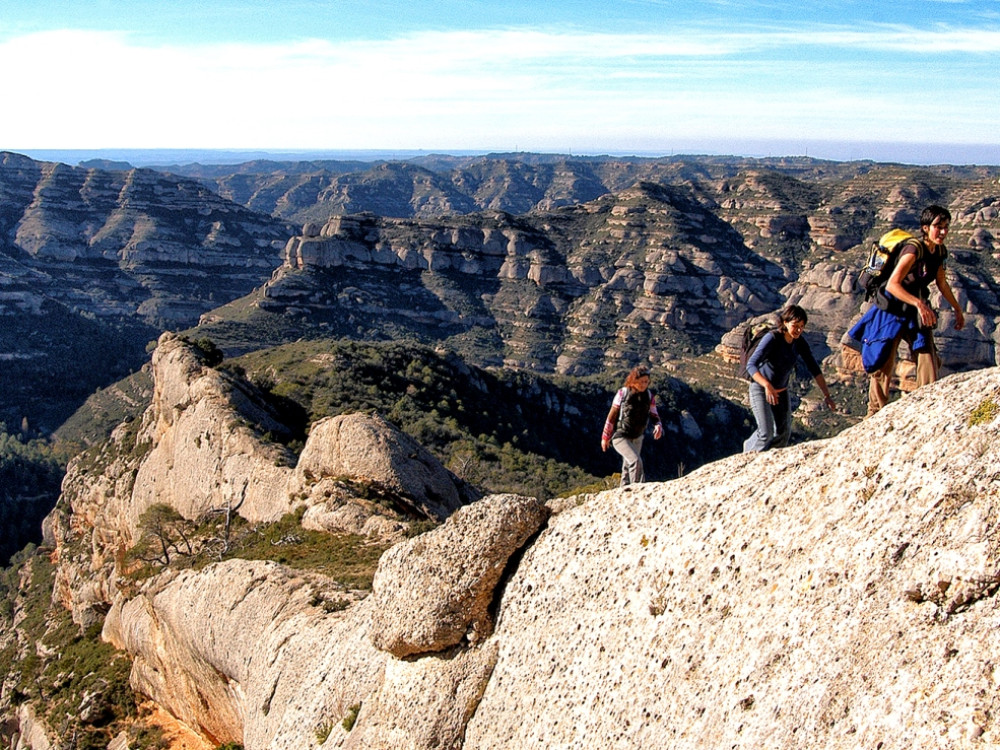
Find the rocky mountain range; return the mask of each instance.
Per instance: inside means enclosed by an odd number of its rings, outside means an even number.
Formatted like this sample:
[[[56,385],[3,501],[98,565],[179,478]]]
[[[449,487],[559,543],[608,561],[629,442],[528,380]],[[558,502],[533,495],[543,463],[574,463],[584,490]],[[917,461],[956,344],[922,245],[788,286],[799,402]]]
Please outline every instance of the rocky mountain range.
[[[847,425],[865,410],[855,371],[839,358],[840,338],[861,306],[854,283],[867,239],[894,225],[912,227],[923,204],[946,204],[953,212],[949,275],[970,323],[959,334],[944,316],[938,339],[949,371],[988,367],[997,363],[1000,260],[995,238],[1000,199],[996,167],[916,167],[793,159],[676,158],[655,160],[504,155],[471,158],[427,157],[415,163],[249,164],[227,169],[189,167],[190,177],[145,169],[71,167],[5,153],[0,158],[0,355],[3,365],[0,422],[26,437],[48,437],[94,393],[122,394],[106,410],[105,423],[144,406],[119,380],[147,364],[152,343],[165,328],[212,340],[229,356],[301,339],[410,340],[457,353],[471,364],[570,376],[616,378],[638,361],[742,407],[742,384],[733,378],[739,324],[796,301],[810,312],[809,340],[830,374],[843,414],[825,415],[803,385],[798,419],[829,435]],[[241,179],[246,190],[219,195]],[[285,217],[315,217],[295,227]]]
[[[628,188],[642,181],[664,184],[714,184],[752,171],[776,172],[807,184],[829,186],[895,168],[871,162],[830,162],[802,157],[755,159],[736,157],[682,156],[654,158],[620,157],[580,157],[552,154],[511,153],[474,156],[429,155],[401,161],[358,162],[354,161],[283,162],[262,160],[233,165],[176,165],[158,168],[165,172],[197,179],[221,195],[243,205],[300,223],[314,221],[322,224],[332,216],[367,211],[394,218],[431,218],[445,214],[459,214],[490,210],[519,214],[577,204]],[[901,168],[899,174],[925,172],[971,182],[991,175],[996,169],[948,166],[924,170]]]
[[[391,425],[367,414],[347,415],[315,423],[297,461],[280,441],[281,423],[240,380],[212,367],[199,349],[165,333],[152,357],[153,397],[145,413],[72,462],[59,505],[46,522],[48,551],[24,562],[8,628],[1,630],[3,737],[13,748],[49,750],[70,734],[88,746],[139,747],[154,727],[170,727],[189,749],[239,745],[249,750],[317,748],[706,747],[948,748],[997,744],[995,597],[1000,587],[1000,549],[994,542],[1000,501],[1000,368],[955,374],[915,392],[836,437],[761,454],[731,456],[676,480],[548,501],[516,495],[478,496]],[[368,593],[294,561],[290,553],[311,533],[383,549]],[[126,661],[129,685],[148,702],[144,714],[121,712],[112,676],[89,680],[66,665],[97,632]],[[302,523],[269,540],[269,559],[228,553],[230,522],[250,539],[293,509]],[[87,636],[58,618],[62,606]]]
[[[852,285],[867,239],[894,225],[912,226],[922,205],[936,200],[954,212],[951,277],[974,323],[959,337],[943,331],[948,362],[959,369],[995,363],[998,267],[995,233],[1000,200],[995,167],[925,168],[798,159],[754,160],[716,157],[657,159],[578,158],[523,154],[470,157],[429,156],[414,163],[252,163],[231,168],[175,167],[191,177],[143,169],[104,169],[45,163],[7,152],[0,157],[0,355],[11,368],[0,406],[0,418],[11,425],[27,420],[47,435],[89,394],[137,368],[148,358],[145,348],[163,329],[184,330],[205,313],[206,335],[218,336],[228,354],[305,335],[391,338],[402,334],[452,346],[475,362],[581,374],[646,360],[668,368],[711,352],[736,324],[790,301],[802,301],[813,315],[813,339],[824,355],[836,351],[840,335],[860,304]]]
[[[43,434],[53,431],[96,387],[105,386],[141,366],[148,357],[145,346],[163,330],[190,326],[207,309],[248,293],[266,280],[277,264],[291,228],[283,222],[230,203],[196,182],[167,177],[152,170],[107,171],[40,162],[12,153],[0,153],[0,357],[5,363],[4,387],[0,403],[0,420],[16,426],[24,417]]]
[[[894,169],[882,175],[868,174],[838,186],[835,193],[777,173],[747,173],[715,185],[639,183],[633,187],[577,205],[515,216],[499,211],[433,219],[392,219],[367,213],[334,217],[324,224],[310,223],[286,245],[283,265],[253,298],[214,311],[202,318],[202,330],[236,348],[251,346],[268,318],[292,321],[299,332],[367,338],[409,336],[450,346],[473,361],[575,375],[627,368],[641,361],[690,378],[697,377],[698,360],[718,348],[731,360],[735,351],[731,332],[745,320],[770,313],[789,301],[801,304],[811,313],[811,338],[819,356],[835,355],[828,366],[839,366],[840,339],[863,302],[856,283],[865,250],[864,239],[892,225],[914,225],[921,206],[934,199],[949,202],[943,179],[899,187]],[[943,355],[953,371],[991,365],[997,361],[998,259],[993,237],[999,200],[994,193],[967,206],[954,206],[950,279],[971,323],[961,333],[950,329],[946,315],[939,335]],[[954,198],[968,199],[967,184]]]

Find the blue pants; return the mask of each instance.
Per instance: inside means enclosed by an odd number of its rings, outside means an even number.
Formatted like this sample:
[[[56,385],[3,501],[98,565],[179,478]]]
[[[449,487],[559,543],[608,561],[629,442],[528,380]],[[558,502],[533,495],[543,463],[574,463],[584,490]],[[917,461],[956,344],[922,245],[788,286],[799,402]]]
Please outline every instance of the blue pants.
[[[789,397],[787,389],[779,393],[778,403],[773,406],[767,403],[765,388],[755,382],[750,382],[749,395],[750,406],[757,424],[757,430],[743,443],[743,452],[757,452],[788,445],[791,429],[791,411],[789,407]]]
[[[636,440],[618,436],[612,438],[612,446],[622,457],[623,461],[622,465],[620,486],[626,486],[633,483],[641,483],[645,481],[643,462],[641,458],[641,450],[644,436],[640,435]]]

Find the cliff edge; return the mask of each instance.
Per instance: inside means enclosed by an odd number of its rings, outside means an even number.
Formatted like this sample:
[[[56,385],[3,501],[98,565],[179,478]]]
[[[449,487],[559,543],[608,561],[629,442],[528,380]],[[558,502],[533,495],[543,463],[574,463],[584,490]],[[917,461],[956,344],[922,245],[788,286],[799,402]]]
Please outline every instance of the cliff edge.
[[[371,597],[332,614],[315,605],[322,580],[308,581],[275,564],[232,561],[155,580],[133,598],[119,596],[105,624],[105,636],[134,657],[133,683],[215,741],[240,741],[250,750],[315,747],[352,748],[670,747],[675,748],[950,748],[1000,743],[997,692],[1000,668],[996,595],[1000,587],[1000,441],[1000,369],[953,375],[907,397],[835,438],[762,454],[733,456],[669,483],[649,484],[545,506],[530,498],[492,496],[458,510],[440,528],[401,543],[382,558]]]

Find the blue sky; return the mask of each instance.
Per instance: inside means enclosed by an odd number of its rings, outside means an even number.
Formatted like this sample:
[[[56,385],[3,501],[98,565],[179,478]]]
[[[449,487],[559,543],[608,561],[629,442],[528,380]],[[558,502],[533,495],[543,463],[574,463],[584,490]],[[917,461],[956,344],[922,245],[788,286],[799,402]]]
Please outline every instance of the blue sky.
[[[918,0],[906,3],[725,0],[567,0],[558,3],[433,0],[218,0],[0,0],[0,70],[4,71],[5,116],[0,119],[0,148],[30,153],[42,149],[194,148],[290,150],[512,150],[579,153],[732,153],[939,162],[1000,164],[1000,0]]]

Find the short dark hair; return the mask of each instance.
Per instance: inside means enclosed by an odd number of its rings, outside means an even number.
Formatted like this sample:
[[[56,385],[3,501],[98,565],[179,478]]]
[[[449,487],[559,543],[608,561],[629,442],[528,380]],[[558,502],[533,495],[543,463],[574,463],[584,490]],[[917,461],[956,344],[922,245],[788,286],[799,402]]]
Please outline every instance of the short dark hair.
[[[930,205],[923,209],[920,219],[920,223],[921,227],[926,227],[930,226],[939,219],[943,219],[950,223],[952,218],[949,210],[941,206],[935,204]]]
[[[800,321],[807,324],[808,316],[805,310],[800,305],[791,304],[784,308],[780,314],[779,318],[782,323],[787,323],[793,321]]]

